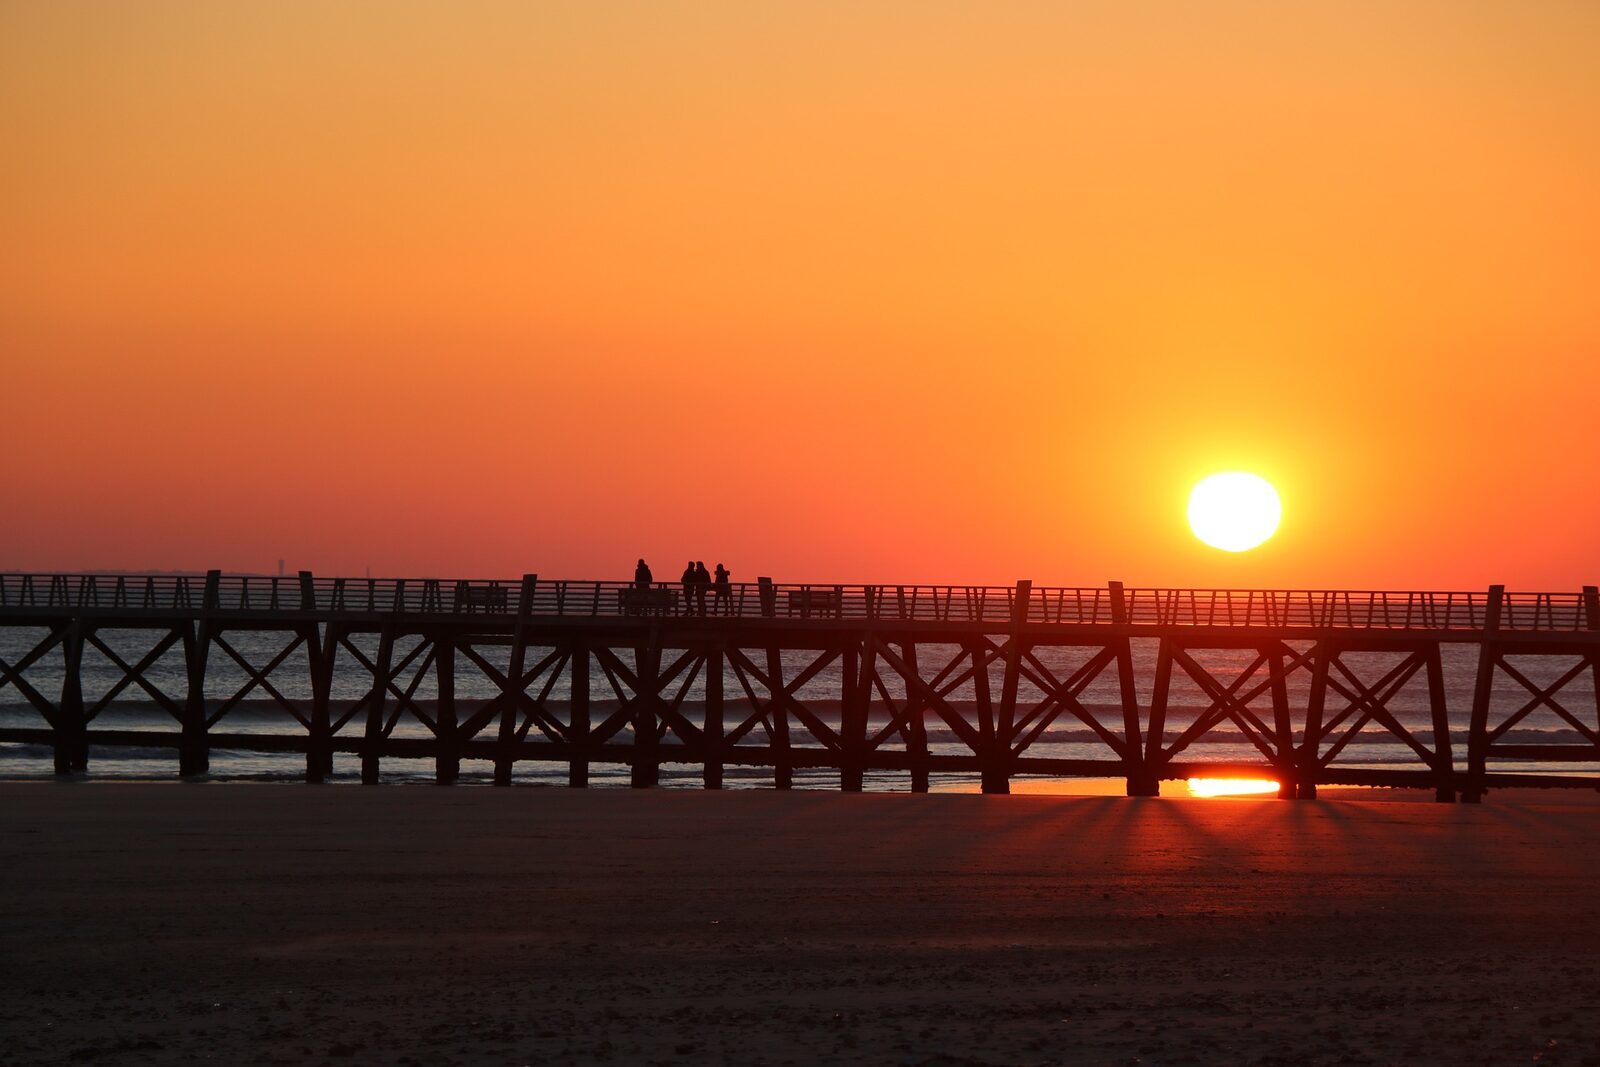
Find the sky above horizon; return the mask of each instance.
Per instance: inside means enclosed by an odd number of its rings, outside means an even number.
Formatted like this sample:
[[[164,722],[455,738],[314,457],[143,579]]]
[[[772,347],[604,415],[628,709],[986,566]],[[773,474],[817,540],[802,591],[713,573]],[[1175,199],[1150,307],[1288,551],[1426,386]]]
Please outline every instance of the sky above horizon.
[[[0,568],[307,568],[326,573],[628,577],[638,555],[672,578],[686,557],[727,562],[736,579],[1403,587],[1571,587],[1600,581],[1600,4],[1574,2],[860,3],[99,3],[5,1],[0,10],[0,353],[7,449],[0,471]],[[1264,547],[1235,556],[1200,545],[1183,520],[1190,485],[1225,468],[1263,474],[1283,495],[1283,526]]]

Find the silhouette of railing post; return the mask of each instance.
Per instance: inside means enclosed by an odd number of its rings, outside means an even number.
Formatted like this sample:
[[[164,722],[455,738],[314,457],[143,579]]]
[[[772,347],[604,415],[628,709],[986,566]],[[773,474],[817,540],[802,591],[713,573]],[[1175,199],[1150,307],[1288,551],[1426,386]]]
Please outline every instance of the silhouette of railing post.
[[[1582,598],[1585,628],[1592,631],[1600,631],[1600,587],[1589,585],[1582,588]]]
[[[1481,803],[1484,794],[1487,770],[1488,734],[1488,720],[1495,672],[1501,649],[1495,633],[1500,629],[1504,595],[1504,585],[1490,585],[1479,657],[1469,729],[1467,779],[1461,798],[1465,803]]]
[[[770,618],[776,616],[776,591],[771,577],[758,577],[758,592],[759,608],[761,616]]]
[[[1130,796],[1160,796],[1160,783],[1153,770],[1147,767],[1143,751],[1144,731],[1141,725],[1132,659],[1131,639],[1125,635],[1113,638],[1127,749],[1125,774],[1127,779],[1126,793]],[[1130,621],[1124,585],[1119,581],[1107,583],[1113,624],[1120,627],[1128,626]]]
[[[211,640],[215,629],[214,614],[219,609],[220,593],[220,570],[211,570],[206,573],[201,610],[197,620],[186,627],[184,634],[187,686],[179,749],[179,776],[190,777],[205,774],[209,769],[209,747],[207,733],[207,710],[205,692],[207,662]]]
[[[316,602],[315,583],[313,573],[307,570],[300,570],[298,574],[300,593],[300,610],[308,612],[316,611]]]

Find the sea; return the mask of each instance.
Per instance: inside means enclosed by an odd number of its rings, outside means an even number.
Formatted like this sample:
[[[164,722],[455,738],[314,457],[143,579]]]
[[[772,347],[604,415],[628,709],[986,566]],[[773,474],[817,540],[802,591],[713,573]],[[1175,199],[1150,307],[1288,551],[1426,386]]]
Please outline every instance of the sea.
[[[207,665],[208,711],[220,716],[213,730],[233,734],[304,732],[291,708],[307,713],[311,698],[307,653],[280,634],[238,631],[223,635],[233,651],[212,644]],[[154,653],[159,634],[142,630],[103,630],[96,635],[106,648],[86,647],[81,676],[92,728],[175,733],[178,723],[160,701],[127,678],[120,664],[136,665]],[[1553,696],[1576,721],[1593,730],[1598,716],[1594,673],[1572,656],[1512,657],[1513,666],[1537,689],[1567,680]],[[97,780],[171,780],[177,777],[177,750],[153,744],[148,747],[91,747],[86,778]],[[1462,767],[1479,653],[1474,643],[1444,645],[1442,671],[1454,759]],[[209,781],[303,781],[304,755],[212,748]],[[1366,720],[1350,735],[1334,766],[1421,769],[1424,765],[1412,749],[1376,721]],[[1113,759],[1111,751],[1089,726],[1065,712],[1040,733],[1026,755],[1072,759]],[[1589,739],[1560,713],[1541,704],[1504,733],[1503,743],[1577,745]],[[1193,742],[1179,758],[1187,762],[1259,761],[1260,753],[1237,727],[1226,720]],[[1385,704],[1400,724],[1431,746],[1432,714],[1424,671],[1418,669]],[[52,750],[48,744],[0,743],[0,779],[53,778]],[[823,721],[837,727],[842,663],[836,659],[799,688],[795,695]],[[1078,696],[1084,707],[1116,734],[1122,732],[1123,714],[1115,666],[1101,672]],[[1210,705],[1198,684],[1174,669],[1165,736],[1170,743]],[[156,654],[143,674],[150,685],[181,707],[187,684],[181,645]],[[457,655],[457,713],[464,716],[499,692],[496,684],[464,655]],[[334,719],[366,693],[371,677],[346,651],[335,674]],[[1196,661],[1225,687],[1254,662],[1254,651],[1219,649],[1193,652]],[[1347,653],[1342,660],[1362,686],[1373,687],[1406,658],[1401,653]],[[1533,700],[1535,694],[1504,672],[1498,672],[1491,705],[1491,724],[1503,722]],[[47,727],[47,722],[14,685],[0,684],[0,727]],[[1156,641],[1134,640],[1134,675],[1142,722],[1147,717],[1155,680]],[[51,700],[60,697],[64,670],[59,647],[22,671],[27,683]],[[762,697],[760,684],[728,667],[724,676],[728,730],[752,714],[745,681]],[[381,764],[385,782],[432,782],[434,761],[385,756]],[[1490,770],[1595,776],[1600,764],[1496,760]],[[430,714],[438,690],[431,670],[414,677],[428,657],[421,653],[397,682]],[[43,630],[3,627],[0,631],[0,660],[14,666],[45,636]],[[663,740],[662,788],[700,788],[701,767],[672,761],[672,736]],[[566,763],[518,761],[513,784],[556,785],[566,783]],[[1089,660],[1089,650],[1039,647],[1035,654],[1059,681]],[[619,704],[619,696],[597,664],[591,678],[592,719],[598,723]],[[705,677],[683,677],[680,710],[693,724],[703,720]],[[945,723],[928,714],[928,743],[933,753],[965,754],[968,750]],[[1305,719],[1310,669],[1299,669],[1288,678],[1287,695],[1297,729]],[[724,781],[727,788],[771,787],[772,770],[728,765]],[[963,654],[956,646],[918,645],[924,679]],[[593,763],[589,774],[592,787],[626,786],[631,772],[625,764]],[[1269,728],[1273,717],[1264,667],[1239,690],[1260,689],[1248,705]],[[838,771],[796,768],[795,788],[838,789]],[[258,667],[283,657],[269,676],[275,695],[258,686],[233,699],[251,680],[234,655]],[[868,790],[909,790],[908,773],[880,771],[867,773]],[[975,684],[970,679],[949,696],[952,706],[975,724]],[[493,767],[487,760],[465,759],[461,766],[461,783],[490,783]],[[408,711],[396,723],[392,737],[431,738],[429,727]],[[543,696],[558,718],[563,717],[570,690],[564,672]],[[976,789],[976,774],[935,773],[934,789]],[[335,754],[333,782],[359,781],[358,757]],[[815,661],[815,652],[784,652],[784,676],[792,680]],[[1019,685],[1018,718],[1023,720],[1045,694],[1026,679]],[[1103,784],[1066,782],[1033,784],[1034,791],[1103,791]],[[879,665],[885,693],[898,705],[906,693],[893,671]],[[1323,721],[1334,722],[1351,702],[1330,691]],[[888,710],[876,692],[868,735],[886,726]],[[361,737],[366,721],[362,711],[340,729],[340,736]],[[822,747],[790,718],[794,747]],[[369,658],[376,657],[375,637],[352,641]],[[1002,667],[990,665],[990,691],[999,696]],[[485,658],[504,671],[508,652],[501,647]],[[765,743],[764,726],[756,725],[743,742]],[[1362,717],[1351,713],[1332,737],[1339,738]],[[526,663],[537,664],[548,649],[529,648]],[[394,654],[401,662],[413,646],[400,640]],[[1337,671],[1332,677],[1354,692],[1352,679]],[[904,748],[896,734],[884,748]],[[750,654],[764,668],[764,654]],[[541,694],[543,678],[529,692]]]

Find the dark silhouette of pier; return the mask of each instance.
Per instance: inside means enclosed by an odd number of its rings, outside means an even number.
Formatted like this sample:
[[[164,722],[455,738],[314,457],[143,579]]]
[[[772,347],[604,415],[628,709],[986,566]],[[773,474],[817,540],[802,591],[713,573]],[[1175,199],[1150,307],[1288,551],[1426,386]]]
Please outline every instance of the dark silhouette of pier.
[[[0,729],[0,741],[51,745],[58,774],[87,769],[89,746],[174,747],[181,776],[206,774],[211,749],[305,753],[307,781],[326,779],[336,752],[359,755],[363,782],[378,783],[384,756],[433,758],[438,782],[454,782],[463,759],[492,761],[496,785],[509,785],[517,761],[565,763],[571,786],[586,786],[591,763],[628,764],[634,787],[655,786],[663,762],[701,766],[706,788],[721,788],[727,766],[770,767],[779,789],[803,766],[837,770],[843,790],[860,790],[869,771],[904,774],[919,792],[941,771],[980,775],[985,792],[1007,793],[1013,775],[1125,777],[1129,795],[1157,795],[1161,781],[1204,775],[1274,779],[1284,798],[1313,798],[1320,784],[1428,787],[1441,800],[1478,800],[1493,786],[1600,786],[1600,777],[1561,772],[1561,765],[1600,763],[1600,696],[1578,711],[1565,687],[1600,670],[1600,594],[1593,585],[1573,593],[1226,590],[1071,587],[737,583],[703,607],[673,586],[525,578],[508,581],[227,576],[0,574],[0,625],[38,638],[16,662],[0,661],[0,699],[11,689],[40,713],[45,727]],[[1449,644],[1477,646],[1477,670],[1465,745],[1450,733],[1441,652]],[[125,692],[137,693],[172,717],[171,731],[97,729],[96,716]],[[1099,749],[1092,758],[1055,758],[1031,752],[1052,725],[1069,721],[1093,733]],[[1384,734],[1416,757],[1405,767],[1353,766],[1348,745],[1361,732]],[[1583,744],[1514,744],[1507,733],[1536,711],[1552,712]],[[252,694],[282,707],[284,731],[230,732],[228,715]],[[1225,762],[1186,760],[1192,747],[1220,728],[1247,739],[1257,758]],[[92,647],[123,674],[105,695],[85,699],[81,664]],[[1391,703],[1414,678],[1425,687],[1432,718],[1426,729],[1404,724]],[[1186,724],[1167,725],[1174,677],[1191,682],[1210,706]],[[1135,682],[1133,641],[1157,643],[1153,689],[1142,703]],[[254,663],[229,639],[241,632],[280,637],[281,651]],[[1245,652],[1248,668],[1219,676],[1194,654],[1218,648]],[[1114,679],[1120,705],[1114,713],[1085,704],[1084,691],[1100,678]],[[496,695],[485,701],[458,701],[458,673],[473,670]],[[223,693],[207,667],[218,655],[238,665],[245,684]],[[150,631],[156,644],[137,658],[117,651],[117,632]],[[186,665],[181,687],[151,670],[174,647]],[[1041,659],[1041,649],[1075,649],[1084,662],[1065,673]],[[837,664],[838,692],[823,701],[807,686]],[[1521,694],[1518,711],[1493,714],[1496,684]],[[1527,664],[1543,658],[1560,669],[1553,685],[1533,682]],[[1549,763],[1548,773],[1496,771],[1496,761]],[[60,685],[45,693],[28,675],[52,664]],[[394,736],[405,715],[427,728],[428,738]],[[309,700],[285,697],[285,676],[309,682]],[[1392,654],[1379,675],[1356,661],[1370,651]],[[335,701],[335,682],[355,678],[362,697]],[[956,740],[931,749],[929,726]],[[429,677],[437,696],[417,697]]]

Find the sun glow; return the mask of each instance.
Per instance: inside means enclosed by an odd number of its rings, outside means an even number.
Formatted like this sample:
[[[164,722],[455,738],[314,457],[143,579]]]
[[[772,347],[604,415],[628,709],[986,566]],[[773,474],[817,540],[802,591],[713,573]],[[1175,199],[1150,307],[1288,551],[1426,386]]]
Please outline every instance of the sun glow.
[[[1188,505],[1188,520],[1195,535],[1207,545],[1229,552],[1241,552],[1257,547],[1272,536],[1281,521],[1282,508],[1277,492],[1269,482],[1259,476],[1244,472],[1225,472],[1212,475],[1199,482],[1191,492]]]
[[[1256,794],[1275,792],[1279,789],[1278,783],[1270,780],[1250,779],[1207,778],[1191,778],[1186,780],[1186,785],[1193,797],[1211,797]]]

